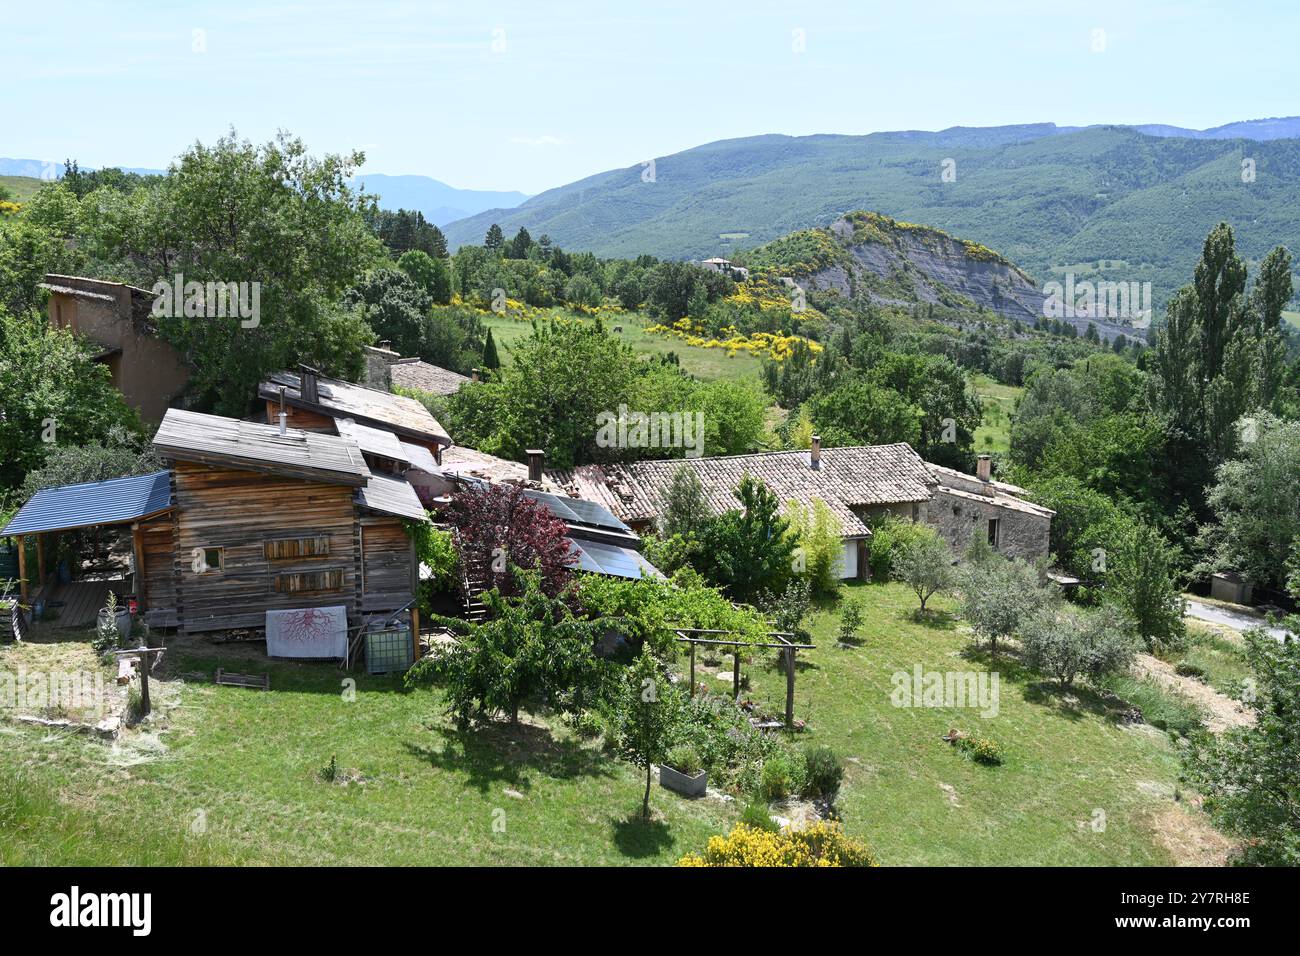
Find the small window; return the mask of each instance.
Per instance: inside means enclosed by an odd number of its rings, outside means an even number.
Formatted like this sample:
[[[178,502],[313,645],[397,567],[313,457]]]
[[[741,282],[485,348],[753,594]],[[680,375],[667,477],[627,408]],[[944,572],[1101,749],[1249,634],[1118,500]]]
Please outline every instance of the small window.
[[[988,520],[988,543],[995,548],[999,546],[1000,530],[1000,519],[992,518]]]
[[[293,593],[317,591],[333,591],[343,588],[343,570],[338,568],[307,572],[285,573],[275,576],[275,590],[280,593]]]
[[[191,553],[191,567],[194,572],[199,574],[224,570],[224,547],[212,547],[210,548],[194,548]]]

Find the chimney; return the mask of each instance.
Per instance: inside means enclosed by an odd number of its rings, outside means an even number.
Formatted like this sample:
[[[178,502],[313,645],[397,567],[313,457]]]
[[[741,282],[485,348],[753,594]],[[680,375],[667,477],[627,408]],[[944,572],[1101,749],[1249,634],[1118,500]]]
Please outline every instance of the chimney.
[[[362,384],[383,391],[391,391],[391,366],[400,360],[400,356],[391,350],[391,343],[385,339],[376,346],[367,346],[363,348],[365,363],[364,377]]]
[[[278,390],[279,394],[279,410],[278,414],[279,428],[279,434],[284,437],[287,433],[287,414],[285,406],[285,386],[281,385]]]
[[[474,383],[480,381],[480,370],[477,366],[471,369],[471,379]]]
[[[318,394],[318,370],[304,364],[299,364],[300,378],[300,397],[303,401],[315,404],[319,401]]]
[[[545,455],[543,449],[527,449],[526,452],[528,464],[528,481],[541,483]]]
[[[822,439],[820,435],[813,435],[811,439],[810,458],[810,466],[812,470],[820,470],[821,464]]]
[[[993,490],[990,484],[991,480],[991,472],[992,460],[990,455],[986,454],[980,454],[977,459],[977,478],[987,486],[983,489],[985,494],[992,494]]]

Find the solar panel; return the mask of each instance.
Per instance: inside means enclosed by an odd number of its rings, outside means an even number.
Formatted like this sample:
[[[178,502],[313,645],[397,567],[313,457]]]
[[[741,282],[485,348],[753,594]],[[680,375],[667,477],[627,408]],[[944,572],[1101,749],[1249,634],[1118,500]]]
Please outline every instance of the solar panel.
[[[565,502],[566,506],[578,514],[582,522],[589,525],[609,527],[624,531],[630,531],[630,528],[604,507],[600,504],[582,499],[568,498]]]
[[[580,543],[572,542],[584,552],[580,557],[580,567],[584,570],[593,570],[599,573],[636,580],[644,576],[642,562],[636,552],[613,545],[584,540]],[[587,567],[588,562],[596,567]]]

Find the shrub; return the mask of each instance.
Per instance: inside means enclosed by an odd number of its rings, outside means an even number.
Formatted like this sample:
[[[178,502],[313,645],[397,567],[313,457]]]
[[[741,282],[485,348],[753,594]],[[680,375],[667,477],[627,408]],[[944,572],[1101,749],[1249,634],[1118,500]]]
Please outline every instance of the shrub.
[[[988,738],[971,735],[966,735],[958,738],[956,743],[958,750],[977,762],[990,766],[1001,765],[1003,761],[1003,752],[1001,746],[996,742]]]
[[[772,754],[762,765],[759,788],[761,796],[770,801],[783,800],[793,795],[803,792],[807,784],[807,767],[800,752],[781,749]]]
[[[928,526],[890,516],[873,527],[868,562],[873,580],[882,582],[890,580],[895,554],[905,545],[924,536],[933,530]]]
[[[851,644],[856,642],[858,638],[858,631],[864,622],[864,612],[862,604],[858,599],[848,598],[842,605],[838,627],[839,642],[843,644]]]
[[[780,826],[771,816],[768,808],[765,804],[754,802],[747,805],[742,812],[739,823],[760,831],[775,833],[780,833]]]
[[[811,796],[833,797],[838,791],[841,784],[844,772],[843,764],[837,754],[829,747],[822,745],[812,745],[805,748],[804,753],[807,780],[806,791]]]
[[[1016,632],[1023,620],[1043,605],[1050,595],[1049,590],[1041,585],[1037,569],[1023,560],[1008,560],[999,557],[966,566],[960,574],[961,614],[972,626],[974,641],[987,641],[991,651],[997,653],[997,641]]]
[[[673,769],[687,776],[694,776],[700,773],[703,768],[701,757],[694,747],[688,744],[679,744],[670,749],[665,763]]]
[[[1188,661],[1180,661],[1175,666],[1175,673],[1181,676],[1190,677],[1200,680],[1204,680],[1207,675],[1206,670],[1198,664]]]
[[[794,553],[803,567],[795,569],[802,573],[814,592],[821,594],[834,594],[841,586],[842,560],[842,525],[823,500],[816,500],[809,507],[794,499],[786,502],[785,510],[790,522],[791,533],[798,539],[798,550]]]
[[[1137,643],[1131,629],[1131,622],[1112,606],[1089,612],[1061,605],[1041,608],[1026,619],[1021,628],[1021,642],[1025,661],[1030,667],[1054,677],[1063,689],[1068,689],[1079,675],[1085,674],[1094,679],[1126,669],[1133,659]]]
[[[335,782],[338,777],[338,769],[336,755],[332,755],[330,761],[318,770],[318,775],[321,781],[329,783]]]
[[[1189,699],[1164,687],[1149,677],[1137,678],[1127,674],[1115,674],[1104,680],[1104,686],[1124,701],[1139,709],[1144,721],[1171,734],[1182,737],[1189,737],[1202,729],[1203,711]]]
[[[859,867],[878,865],[874,855],[866,845],[845,835],[837,823],[821,822],[804,829],[785,833],[776,833],[742,823],[737,824],[728,836],[712,836],[703,855],[689,854],[679,861],[679,866],[703,867]]]

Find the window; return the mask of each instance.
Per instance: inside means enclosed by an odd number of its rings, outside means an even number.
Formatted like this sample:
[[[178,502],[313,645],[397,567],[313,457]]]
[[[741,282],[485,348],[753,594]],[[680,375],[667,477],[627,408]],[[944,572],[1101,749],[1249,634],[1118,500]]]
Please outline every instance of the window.
[[[275,581],[275,591],[282,593],[291,593],[338,590],[343,587],[343,570],[337,568],[317,571],[276,574]]]
[[[999,546],[1000,530],[1000,519],[992,518],[988,520],[988,543],[995,548]]]
[[[224,569],[224,548],[220,547],[200,548],[191,549],[191,567],[194,573],[199,574],[215,571],[220,571]]]
[[[264,553],[267,560],[278,560],[292,558],[328,556],[329,552],[329,535],[314,535],[299,538],[272,539],[264,542]]]

